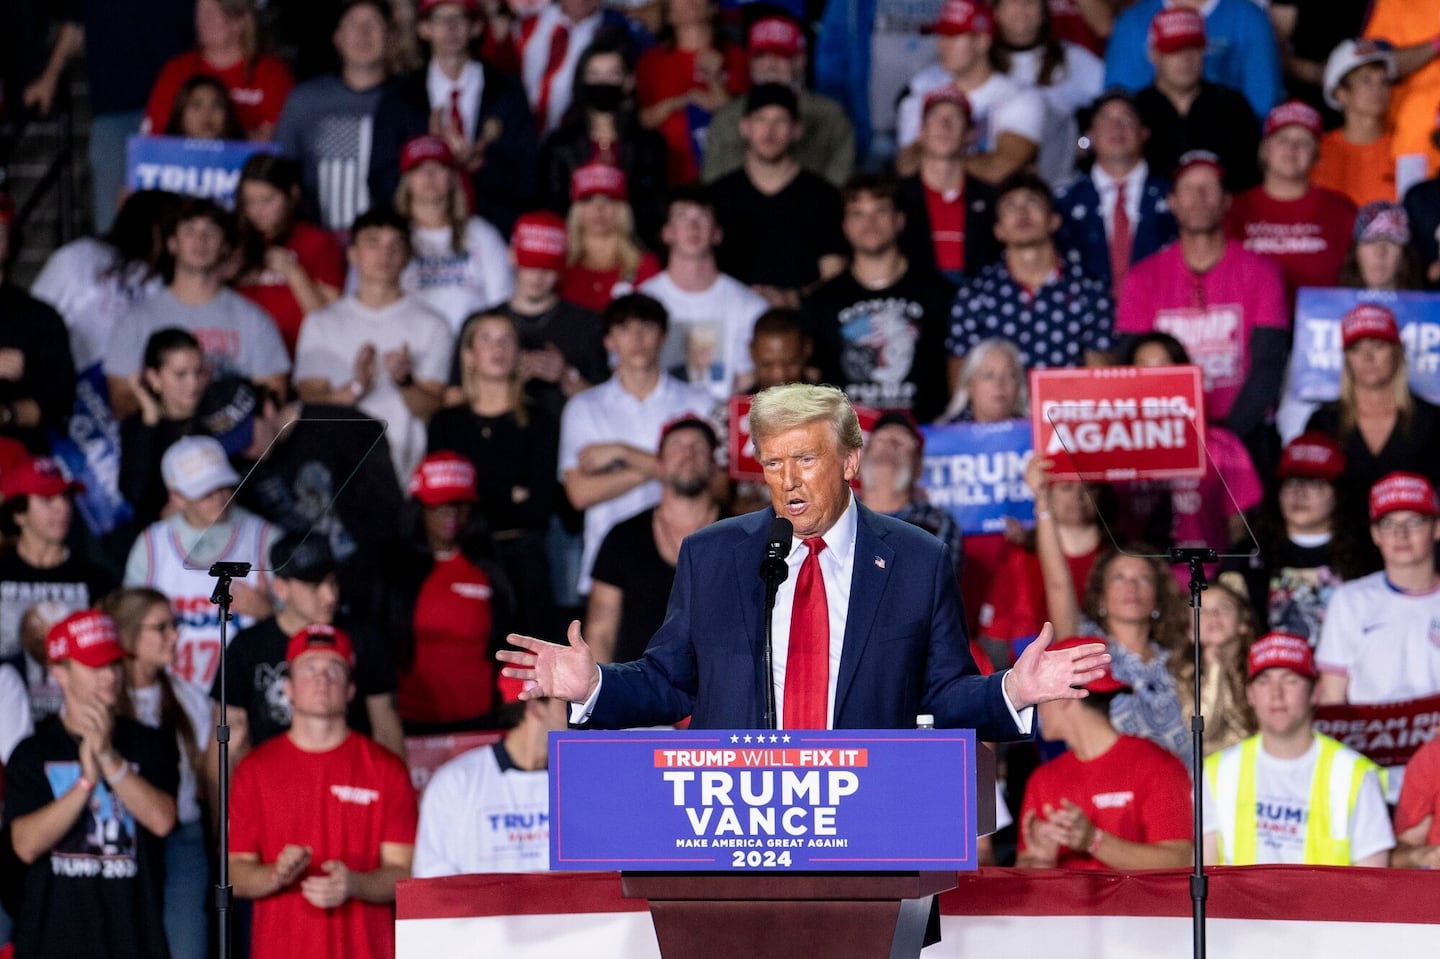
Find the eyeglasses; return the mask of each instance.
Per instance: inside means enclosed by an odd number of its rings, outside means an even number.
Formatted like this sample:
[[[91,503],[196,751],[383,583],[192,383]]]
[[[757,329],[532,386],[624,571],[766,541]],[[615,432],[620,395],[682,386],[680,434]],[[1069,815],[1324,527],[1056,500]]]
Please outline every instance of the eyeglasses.
[[[178,622],[173,617],[162,621],[151,623],[140,623],[140,629],[145,630],[152,630],[164,634],[168,634],[172,632],[178,632]]]
[[[1408,535],[1424,528],[1433,523],[1433,519],[1427,517],[1413,516],[1402,519],[1394,516],[1387,516],[1376,522],[1375,527],[1382,534],[1391,535],[1400,532]]]

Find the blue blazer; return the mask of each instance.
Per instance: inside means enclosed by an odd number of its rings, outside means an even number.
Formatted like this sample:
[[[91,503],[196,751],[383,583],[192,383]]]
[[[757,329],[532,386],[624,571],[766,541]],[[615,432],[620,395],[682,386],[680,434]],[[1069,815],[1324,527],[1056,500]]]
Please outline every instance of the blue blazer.
[[[1059,189],[1056,195],[1056,211],[1062,219],[1055,237],[1056,247],[1072,261],[1078,261],[1086,273],[1113,286],[1109,256],[1109,245],[1100,208],[1100,199],[1090,173],[1080,173]],[[1142,191],[1139,219],[1136,225],[1131,257],[1132,265],[1177,239],[1177,226],[1168,206],[1167,196],[1170,186],[1166,179],[1151,172],[1146,175]]]
[[[851,593],[834,706],[834,728],[914,728],[917,714],[932,713],[940,727],[975,728],[984,741],[1021,739],[1001,693],[1002,673],[982,678],[970,653],[951,557],[945,544],[916,527],[856,505],[859,512]],[[666,617],[640,661],[602,666],[603,680],[588,726],[607,728],[670,724],[690,714],[692,728],[762,728],[765,697],[762,615],[764,588],[758,573],[773,512],[769,508],[719,522],[688,537],[682,545]]]

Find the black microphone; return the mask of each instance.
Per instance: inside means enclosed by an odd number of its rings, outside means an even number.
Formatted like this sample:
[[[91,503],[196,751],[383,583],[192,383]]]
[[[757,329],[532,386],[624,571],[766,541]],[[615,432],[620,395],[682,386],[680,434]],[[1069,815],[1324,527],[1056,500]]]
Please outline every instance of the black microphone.
[[[793,523],[784,517],[776,517],[770,524],[767,534],[765,558],[761,565],[761,575],[774,589],[788,577],[788,567],[785,560],[792,548],[793,534]]]

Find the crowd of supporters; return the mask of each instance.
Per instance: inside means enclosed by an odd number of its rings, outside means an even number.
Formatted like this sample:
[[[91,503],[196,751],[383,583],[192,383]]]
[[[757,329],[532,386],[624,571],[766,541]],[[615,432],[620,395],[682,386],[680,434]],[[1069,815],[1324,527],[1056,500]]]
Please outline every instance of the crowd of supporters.
[[[1440,289],[1440,0],[994,0],[765,0],[113,0],[30,6],[40,56],[4,108],[44,116],[78,60],[89,78],[89,235],[56,249],[27,291],[3,273],[25,223],[0,193],[0,753],[5,765],[0,929],[21,955],[206,956],[220,776],[215,721],[231,726],[232,850],[241,937],[259,955],[388,955],[395,880],[414,872],[544,868],[544,733],[566,722],[556,704],[520,703],[492,658],[511,630],[558,640],[578,617],[602,660],[636,658],[660,620],[682,538],[719,518],[768,505],[764,488],[726,476],[728,401],[783,382],[827,382],[878,414],[861,470],[863,502],[926,528],[950,544],[981,668],[1003,668],[1048,619],[1061,637],[1098,636],[1115,658],[1088,700],[1041,710],[1046,748],[1005,751],[1016,840],[994,844],[1002,863],[1133,869],[1188,861],[1193,676],[1202,669],[1214,858],[1426,866],[1440,862],[1440,791],[1433,749],[1385,772],[1308,734],[1315,704],[1388,704],[1440,695],[1440,411],[1426,398],[1424,330],[1396,319],[1397,295]],[[1040,455],[1023,477],[1036,501],[1034,526],[967,536],[923,494],[922,425],[1026,419],[1032,369],[1192,364],[1203,370],[1208,468],[1203,479],[1081,485]],[[264,142],[240,168],[231,203],[126,184],[129,138]],[[1355,290],[1323,359],[1341,372],[1328,401],[1289,388],[1300,289]],[[438,777],[420,806],[402,766],[406,736],[503,728],[503,742]],[[1152,557],[1173,546],[1221,548],[1192,646],[1185,571]],[[227,648],[206,569],[218,558],[252,563],[235,582]],[[1310,785],[1353,774],[1348,804],[1323,810]],[[1346,833],[1329,845],[1306,820]]]

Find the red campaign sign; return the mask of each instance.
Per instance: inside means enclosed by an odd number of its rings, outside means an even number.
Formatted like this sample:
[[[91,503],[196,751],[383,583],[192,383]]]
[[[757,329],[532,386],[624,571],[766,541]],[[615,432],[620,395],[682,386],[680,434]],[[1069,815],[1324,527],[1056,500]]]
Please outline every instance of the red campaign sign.
[[[1403,767],[1418,749],[1432,738],[1440,727],[1440,694],[1407,701],[1367,705],[1343,704],[1319,706],[1315,709],[1314,729],[1338,740],[1384,767]]]
[[[1054,461],[1053,475],[1059,478],[1079,478],[1092,481],[1199,478],[1206,472],[1202,370],[1196,365],[1146,368],[1124,367],[1045,369],[1030,372],[1031,414],[1035,450]]]
[[[731,397],[728,404],[727,446],[730,478],[734,480],[760,483],[764,482],[763,469],[756,458],[749,431],[749,414],[753,397],[749,395],[737,395]],[[863,435],[867,438],[874,424],[881,414],[877,411],[864,407],[854,406]]]
[[[446,762],[470,750],[495,743],[503,737],[503,731],[475,731],[449,734],[407,737],[405,742],[408,763],[412,784],[418,793],[423,792],[435,771]]]

